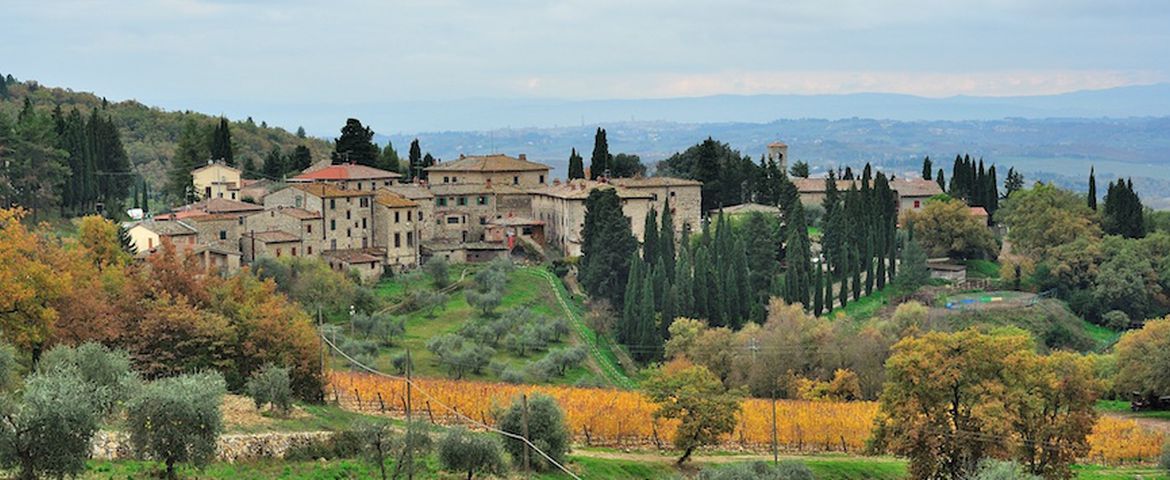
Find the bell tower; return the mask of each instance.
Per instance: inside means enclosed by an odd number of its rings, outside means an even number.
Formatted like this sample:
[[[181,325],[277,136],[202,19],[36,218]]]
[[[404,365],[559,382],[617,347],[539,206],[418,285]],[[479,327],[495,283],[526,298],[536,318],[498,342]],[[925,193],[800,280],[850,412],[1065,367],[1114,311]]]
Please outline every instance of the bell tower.
[[[766,155],[769,162],[775,162],[781,171],[787,171],[788,147],[785,143],[778,141],[767,144],[767,150]]]

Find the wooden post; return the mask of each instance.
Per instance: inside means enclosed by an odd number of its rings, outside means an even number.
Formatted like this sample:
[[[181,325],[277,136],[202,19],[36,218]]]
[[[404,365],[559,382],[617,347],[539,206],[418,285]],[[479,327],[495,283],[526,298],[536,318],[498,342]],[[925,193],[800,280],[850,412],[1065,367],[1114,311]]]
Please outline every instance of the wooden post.
[[[778,454],[777,431],[776,395],[774,393],[771,400],[772,416],[772,439],[771,437],[774,464],[778,464]]]
[[[382,396],[380,391],[376,392],[378,400],[380,407],[380,413],[385,414],[386,412],[386,407]]]
[[[406,364],[405,368],[406,378],[406,395],[405,412],[407,423],[407,433],[406,437],[408,442],[406,450],[407,452],[407,476],[408,480],[413,480],[413,451],[409,442],[412,440],[412,431],[413,427],[411,403],[412,399],[411,370],[411,361],[410,350],[406,349]]]
[[[525,472],[529,471],[530,463],[528,447],[527,443],[529,434],[528,425],[528,403],[526,394],[522,394],[522,431],[525,442],[523,446],[523,468]]]

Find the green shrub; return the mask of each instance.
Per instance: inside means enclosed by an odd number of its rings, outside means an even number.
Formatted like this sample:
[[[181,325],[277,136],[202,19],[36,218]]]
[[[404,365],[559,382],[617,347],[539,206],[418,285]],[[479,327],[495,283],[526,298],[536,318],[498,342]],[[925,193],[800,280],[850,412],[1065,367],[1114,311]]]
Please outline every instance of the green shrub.
[[[569,448],[569,438],[562,410],[553,398],[542,394],[535,394],[528,399],[528,439],[538,448],[558,463],[563,463]],[[523,430],[523,405],[520,398],[516,398],[508,409],[499,416],[499,429],[519,435]],[[525,449],[529,447],[521,440],[506,437],[504,446],[514,461],[522,458]],[[530,463],[538,472],[555,468],[539,453],[529,451]]]
[[[1159,463],[1162,469],[1167,470],[1165,471],[1170,472],[1170,440],[1168,440],[1163,447],[1162,452]]]
[[[0,464],[7,468],[20,468],[20,478],[36,478],[41,475],[58,477],[73,476],[83,473],[91,451],[91,439],[98,428],[96,410],[88,384],[75,372],[54,371],[50,373],[35,373],[28,378],[19,404],[3,397],[4,422],[0,422]]]
[[[76,375],[85,385],[85,392],[96,409],[97,414],[102,417],[110,415],[130,397],[140,386],[138,375],[131,368],[131,362],[128,354],[121,350],[111,350],[100,344],[89,342],[76,347],[60,345],[53,348],[42,356],[38,369],[42,372]]]
[[[438,454],[440,462],[446,470],[457,472],[467,472],[467,479],[472,479],[475,473],[501,474],[507,469],[498,440],[491,436],[472,433],[462,427],[450,429],[438,442]]]
[[[253,400],[258,410],[263,408],[266,404],[271,404],[273,409],[283,414],[289,413],[292,405],[292,395],[289,369],[269,364],[253,374],[246,384],[246,391]]]
[[[764,462],[743,463],[709,467],[702,470],[699,476],[699,480],[814,480],[815,478],[812,472],[804,463],[795,461],[785,461],[775,465]]]
[[[980,465],[972,480],[1041,480],[1041,477],[1029,473],[1020,465],[1012,461],[984,460]]]

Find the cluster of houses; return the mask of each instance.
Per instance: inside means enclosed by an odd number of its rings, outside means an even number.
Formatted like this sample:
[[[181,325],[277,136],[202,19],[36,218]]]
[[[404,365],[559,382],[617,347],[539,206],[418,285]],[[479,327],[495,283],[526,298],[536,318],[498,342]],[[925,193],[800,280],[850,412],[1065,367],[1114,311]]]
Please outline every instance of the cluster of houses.
[[[594,189],[615,189],[637,239],[642,240],[645,215],[652,209],[671,208],[677,233],[696,230],[701,222],[701,182],[665,177],[550,181],[550,167],[519,156],[492,154],[442,162],[427,169],[428,181],[404,182],[401,174],[361,165],[323,162],[284,182],[244,179],[240,170],[214,161],[192,172],[194,188],[203,198],[169,213],[128,225],[128,234],[140,255],[150,255],[168,241],[183,253],[196,257],[206,269],[232,271],[261,257],[320,257],[336,270],[357,272],[365,281],[380,277],[384,272],[411,269],[434,255],[456,262],[480,262],[516,252],[553,248],[571,257],[581,253],[586,198]],[[901,194],[901,208],[918,208],[928,197],[940,192],[931,181],[898,180],[893,188]],[[796,179],[802,201],[817,202],[823,193],[823,179]]]

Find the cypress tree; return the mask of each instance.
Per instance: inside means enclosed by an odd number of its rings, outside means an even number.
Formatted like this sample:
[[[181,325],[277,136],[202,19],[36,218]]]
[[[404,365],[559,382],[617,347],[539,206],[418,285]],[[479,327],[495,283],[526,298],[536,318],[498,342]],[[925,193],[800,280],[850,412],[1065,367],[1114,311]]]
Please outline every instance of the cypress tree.
[[[666,292],[669,286],[668,276],[666,278],[665,269],[662,259],[660,257],[656,263],[652,272],[651,278],[651,285],[654,295],[654,306],[657,311],[661,311],[664,307]]]
[[[653,266],[658,259],[657,238],[658,229],[657,214],[655,209],[651,208],[644,218],[642,253],[642,260]]]
[[[648,283],[652,281],[648,275],[643,278],[644,285],[641,289],[642,299],[639,303],[640,308],[637,346],[634,350],[636,359],[643,362],[654,360],[661,357],[661,351],[662,338],[659,334],[659,330],[656,320],[656,311],[654,307],[653,289]]]
[[[785,298],[788,303],[793,304],[799,303],[807,308],[810,304],[809,300],[811,281],[811,268],[808,233],[803,206],[796,201],[792,208],[793,213],[789,220],[787,241],[785,249],[787,268],[785,275]]]
[[[676,305],[674,309],[676,316],[680,316],[691,317],[695,316],[693,299],[694,297],[693,277],[690,250],[687,244],[685,237],[680,246],[673,284],[675,292]]]
[[[400,172],[401,168],[401,160],[391,141],[387,141],[386,146],[382,149],[379,160],[379,168],[393,172]],[[311,165],[311,158],[302,165],[301,162],[297,162],[296,170],[303,170]],[[297,146],[298,153],[303,146]],[[308,152],[307,147],[304,151]]]
[[[608,300],[613,306],[623,305],[623,295],[626,288],[628,273],[631,267],[629,259],[638,255],[637,242],[631,231],[629,220],[623,213],[620,200],[613,189],[593,189],[585,201],[586,211],[582,233],[582,253],[579,277],[582,285],[591,296]]]
[[[833,284],[833,279],[831,273],[830,266],[826,263],[824,266],[824,271],[822,276],[823,280],[823,296],[824,308],[826,312],[830,312],[833,310],[834,302],[834,297],[832,288]]]
[[[711,268],[707,246],[700,244],[697,249],[694,258],[693,285],[693,311],[695,316],[706,319],[710,325],[710,306],[708,302],[709,298],[713,292],[709,291],[710,285],[709,279]]]
[[[852,292],[853,300],[856,301],[860,299],[863,286],[862,287],[861,272],[861,264],[856,261],[861,258],[861,254],[857,246],[855,245],[850,247],[850,255],[854,260],[852,267]]]
[[[577,151],[573,148],[570,156],[567,177],[569,180],[578,179],[582,179],[585,177],[584,172],[583,158],[579,155]]]
[[[288,160],[285,168],[286,172],[297,172],[302,171],[310,167],[312,162],[311,153],[307,146],[301,145],[297,145],[294,149]],[[396,171],[397,167],[397,160],[395,152],[392,159],[378,161],[380,167],[390,171]],[[394,169],[391,169],[386,162],[392,163]],[[388,145],[387,148],[393,148]]]
[[[873,288],[875,281],[874,259],[875,255],[874,244],[874,235],[871,234],[866,236],[866,243],[864,257],[864,262],[866,271],[865,286],[865,293],[867,296],[872,294]]]
[[[735,284],[735,295],[734,302],[731,306],[735,309],[734,315],[735,321],[731,323],[736,328],[742,326],[751,315],[751,307],[753,303],[749,270],[747,265],[746,251],[742,237],[735,240],[735,248],[732,259],[732,272],[731,276]]]
[[[999,199],[997,174],[995,165],[992,165],[988,170],[988,182],[985,208],[988,212],[989,216],[988,220],[990,225],[994,218],[995,213],[998,209]]]
[[[842,264],[844,269],[840,278],[840,284],[838,288],[838,301],[842,309],[848,305],[849,288],[849,280],[851,277],[851,271],[855,266],[850,256],[851,254],[851,250],[846,248]]]
[[[644,275],[642,274],[643,264],[635,252],[630,259],[630,267],[624,295],[624,302],[622,318],[622,322],[618,331],[618,341],[624,344],[634,343],[636,337],[636,332],[640,322],[641,308],[643,280]]]
[[[662,215],[659,221],[661,225],[656,245],[659,251],[659,256],[663,261],[667,278],[673,281],[675,274],[676,255],[675,250],[675,230],[673,222],[673,214],[668,197],[664,202]]]
[[[219,121],[213,132],[210,144],[210,153],[211,159],[218,161],[222,161],[230,166],[236,166],[233,150],[230,129],[228,121],[224,117],[220,117]]]
[[[415,138],[411,142],[408,155],[409,166],[408,171],[408,180],[412,180],[422,178],[423,169],[422,160],[422,154],[419,139]]]
[[[265,158],[263,172],[266,177],[273,180],[279,180],[283,178],[285,174],[285,160],[278,146],[274,146]]]
[[[886,260],[886,252],[889,250],[885,248],[879,248],[875,253],[874,262],[876,262],[875,282],[876,284],[876,288],[880,290],[885,287],[887,277]],[[881,235],[885,236],[886,225],[882,224]]]
[[[824,282],[821,265],[817,263],[814,268],[815,277],[814,286],[814,291],[813,310],[814,316],[821,316],[824,308],[823,282]]]
[[[937,174],[935,178],[937,183],[939,187],[943,192],[947,192],[947,186],[944,173],[944,169],[939,168]]]
[[[1089,208],[1095,211],[1097,210],[1097,197],[1096,192],[1095,169],[1096,168],[1092,167],[1091,168],[1088,185],[1088,193],[1087,200]]]
[[[594,180],[602,176],[606,175],[610,167],[610,157],[605,129],[598,128],[595,134],[595,142],[591,158],[589,177]]]
[[[149,184],[143,179],[142,184],[141,196],[142,194],[141,203],[141,208],[145,213],[149,214],[150,210],[149,203]]]
[[[932,176],[933,170],[932,163],[929,156],[926,156],[923,161],[922,178],[925,180],[932,180]]]

